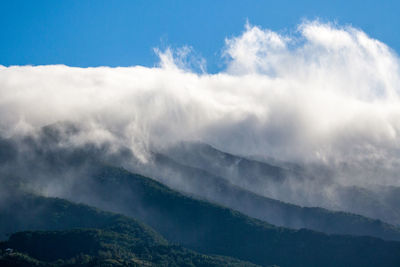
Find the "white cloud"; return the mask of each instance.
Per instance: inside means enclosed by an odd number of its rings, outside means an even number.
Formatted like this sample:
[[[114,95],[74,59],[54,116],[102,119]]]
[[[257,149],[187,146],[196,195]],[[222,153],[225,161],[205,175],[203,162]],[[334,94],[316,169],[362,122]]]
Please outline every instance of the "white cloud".
[[[191,72],[186,64],[198,64],[197,69],[204,70],[204,61],[198,60],[188,62],[185,58],[190,49],[186,48],[177,52],[168,49],[164,54],[158,51],[161,61],[159,67],[149,68],[139,66],[123,68],[74,68],[60,65],[50,66],[17,66],[0,68],[0,130],[3,135],[13,135],[59,121],[67,120],[84,124],[88,132],[82,138],[87,139],[106,140],[131,147],[135,153],[144,157],[149,146],[159,146],[178,141],[195,139],[214,144],[222,149],[241,154],[259,154],[289,161],[324,162],[331,164],[345,163],[371,167],[371,162],[390,168],[397,166],[400,147],[400,103],[399,99],[400,81],[399,60],[396,54],[384,44],[369,37],[361,30],[316,22],[308,22],[299,26],[297,36],[284,36],[272,31],[248,25],[242,35],[226,40],[225,56],[229,58],[226,71],[215,74]],[[394,183],[394,178],[390,177],[390,182]]]

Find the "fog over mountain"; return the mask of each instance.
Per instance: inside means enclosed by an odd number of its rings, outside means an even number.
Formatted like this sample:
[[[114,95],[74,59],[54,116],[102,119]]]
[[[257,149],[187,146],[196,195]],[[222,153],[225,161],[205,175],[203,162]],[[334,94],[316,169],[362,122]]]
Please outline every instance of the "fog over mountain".
[[[248,25],[240,36],[227,38],[224,50],[225,69],[218,73],[206,73],[204,61],[191,56],[191,48],[156,50],[161,62],[153,68],[138,66],[115,68],[106,67],[78,68],[61,65],[0,67],[0,133],[3,138],[21,139],[25,136],[37,136],[42,126],[68,121],[80,129],[75,134],[65,132],[58,145],[66,147],[80,147],[88,143],[100,146],[106,143],[110,153],[127,147],[142,165],[151,164],[153,151],[166,151],[177,143],[191,141],[201,142],[233,154],[262,159],[272,159],[281,167],[300,168],[303,179],[292,179],[296,172],[291,172],[283,186],[268,188],[267,184],[242,181],[241,186],[256,193],[303,205],[320,206],[341,195],[334,188],[355,186],[385,192],[400,185],[398,174],[400,170],[400,81],[399,58],[390,48],[356,28],[312,21],[303,23],[292,33],[284,34]],[[331,208],[342,209],[351,199],[344,204],[334,203]],[[135,169],[135,164],[124,162],[125,167]]]

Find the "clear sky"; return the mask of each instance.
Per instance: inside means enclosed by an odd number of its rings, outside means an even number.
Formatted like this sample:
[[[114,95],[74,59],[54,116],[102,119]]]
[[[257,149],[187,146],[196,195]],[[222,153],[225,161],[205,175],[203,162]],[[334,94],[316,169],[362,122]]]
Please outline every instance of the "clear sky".
[[[341,25],[349,24],[361,29],[371,36],[387,44],[399,53],[400,49],[400,1],[373,1],[369,0],[357,1],[290,1],[286,0],[272,1],[250,0],[245,1],[225,0],[180,1],[118,0],[72,0],[66,1],[42,0],[34,1],[2,0],[0,4],[0,65],[22,65],[63,64],[82,67],[103,65],[112,66],[123,66],[138,65],[153,66],[158,60],[153,51],[155,47],[163,48],[170,46],[174,48],[189,45],[199,54],[207,60],[207,69],[212,72],[222,68],[221,52],[225,38],[235,36],[243,31],[246,20],[255,25],[283,33],[293,31],[303,19],[312,20],[318,18],[324,22],[335,21]]]

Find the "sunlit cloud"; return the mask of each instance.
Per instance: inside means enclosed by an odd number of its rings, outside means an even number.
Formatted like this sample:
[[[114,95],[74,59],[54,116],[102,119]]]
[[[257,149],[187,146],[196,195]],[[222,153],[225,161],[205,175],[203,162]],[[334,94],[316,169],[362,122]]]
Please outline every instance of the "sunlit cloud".
[[[196,140],[212,144],[223,150],[241,154],[266,156],[285,161],[339,165],[345,163],[363,168],[373,163],[387,170],[387,182],[395,183],[394,174],[397,170],[400,147],[400,108],[399,93],[400,83],[399,58],[390,48],[358,29],[313,21],[301,24],[293,36],[285,35],[248,24],[241,35],[226,40],[223,56],[227,62],[225,70],[215,74],[206,73],[205,61],[198,57],[190,57],[191,48],[156,50],[160,58],[158,66],[151,68],[139,66],[119,68],[102,67],[92,68],[76,68],[60,65],[38,66],[16,66],[0,68],[0,132],[5,136],[25,135],[33,132],[40,127],[60,121],[70,121],[82,126],[85,131],[79,136],[68,141],[77,145],[87,142],[110,142],[117,146],[128,146],[139,158],[146,160],[148,150],[182,141]]]

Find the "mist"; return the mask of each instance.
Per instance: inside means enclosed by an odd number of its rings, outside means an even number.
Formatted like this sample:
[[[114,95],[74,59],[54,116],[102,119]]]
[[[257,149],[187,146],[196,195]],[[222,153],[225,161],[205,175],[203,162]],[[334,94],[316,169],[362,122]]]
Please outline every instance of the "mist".
[[[161,61],[151,68],[141,66],[80,68],[61,65],[0,67],[0,133],[3,138],[22,139],[28,136],[39,136],[42,127],[60,122],[68,122],[77,127],[79,131],[63,133],[58,146],[71,149],[83,147],[89,143],[99,148],[107,144],[107,153],[117,153],[126,148],[134,155],[135,163],[123,162],[136,171],[140,165],[145,174],[152,174],[161,180],[164,174],[152,170],[152,152],[166,150],[178,143],[194,141],[209,144],[223,151],[252,158],[271,159],[283,165],[287,163],[298,165],[314,178],[306,182],[290,179],[278,188],[246,181],[231,182],[259,194],[290,202],[308,206],[318,205],[323,194],[327,203],[341,196],[335,191],[337,186],[355,186],[371,188],[375,186],[400,186],[398,175],[400,168],[400,101],[399,94],[400,82],[399,59],[396,53],[383,43],[370,37],[358,28],[307,20],[290,33],[284,34],[248,24],[240,36],[226,39],[222,60],[226,67],[218,73],[207,73],[205,60],[191,56],[191,48],[155,50]],[[168,178],[174,174],[165,174],[163,182],[191,193],[196,193],[190,184],[181,184]],[[51,195],[62,195],[64,184],[48,190]],[[319,204],[335,208],[335,204]],[[310,191],[319,193],[310,196]]]

